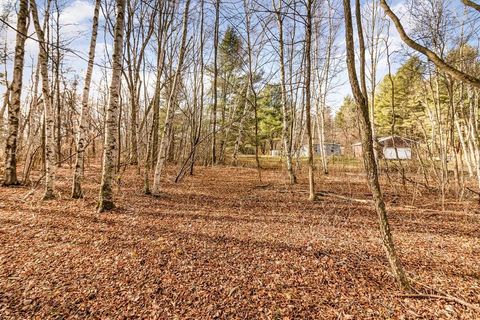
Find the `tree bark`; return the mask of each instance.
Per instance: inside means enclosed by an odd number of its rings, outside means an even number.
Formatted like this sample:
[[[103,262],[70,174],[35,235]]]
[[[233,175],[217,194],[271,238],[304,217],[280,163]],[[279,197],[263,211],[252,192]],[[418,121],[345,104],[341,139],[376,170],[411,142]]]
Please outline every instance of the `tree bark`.
[[[17,28],[13,78],[12,85],[11,100],[8,106],[8,116],[9,120],[8,127],[8,134],[6,142],[5,155],[5,175],[3,184],[6,186],[18,185],[16,162],[17,164],[17,138],[18,134],[22,84],[25,48],[25,43],[27,35],[28,0],[20,0],[20,4],[17,19]],[[4,99],[8,99],[8,95],[6,94]]]
[[[285,72],[284,42],[283,27],[282,4],[282,0],[280,0],[277,8],[275,4],[275,0],[273,0],[273,5],[275,10],[279,32],[278,39],[279,52],[280,66],[281,90],[282,112],[282,136],[283,144],[286,160],[287,170],[289,178],[291,184],[295,184],[297,180],[295,173],[293,169],[292,158],[292,142],[289,138],[289,117],[286,85]]]
[[[55,4],[56,16],[55,22],[56,42],[54,67],[55,79],[54,87],[55,107],[55,144],[56,164],[57,168],[62,166],[62,153],[61,146],[62,142],[61,131],[62,120],[61,115],[61,107],[60,84],[60,67],[61,63],[60,44],[60,26],[59,22],[60,16],[60,12],[58,2],[58,0],[55,0]]]
[[[472,1],[468,0],[462,0],[462,2],[463,4],[472,8],[478,11],[479,13],[480,11],[480,5]]]
[[[47,45],[44,34],[39,22],[37,6],[36,5],[35,0],[31,0],[30,2],[33,21],[39,44],[39,57],[40,71],[42,82],[42,91],[44,107],[45,131],[45,192],[43,198],[45,200],[53,199],[55,197],[54,192],[55,168],[55,152],[54,148],[55,140],[55,130],[54,112],[50,95],[50,90],[48,70],[48,62]]]
[[[386,13],[390,18],[393,22],[403,42],[416,51],[423,54],[437,66],[441,70],[446,73],[450,75],[455,79],[459,81],[468,83],[477,88],[480,88],[480,79],[476,77],[463,72],[455,68],[446,62],[439,56],[434,52],[426,47],[421,45],[409,37],[403,27],[400,20],[391,9],[385,0],[380,0],[380,4]]]
[[[83,197],[82,187],[81,185],[84,174],[84,165],[85,149],[87,145],[86,137],[87,131],[87,119],[89,112],[89,93],[93,70],[95,54],[96,42],[98,31],[98,19],[101,0],[96,0],[93,19],[92,33],[89,50],[89,57],[82,96],[82,105],[80,119],[80,123],[77,144],[77,149],[76,160],[73,178],[72,198],[79,198]]]
[[[363,154],[365,169],[367,174],[367,178],[373,197],[378,218],[381,238],[394,277],[400,287],[404,290],[410,289],[410,285],[396,252],[389,224],[384,200],[379,181],[377,165],[375,159],[373,147],[372,131],[369,114],[367,91],[362,89],[356,74],[352,18],[350,0],[343,0],[344,6],[346,49],[346,55],[347,67],[350,81],[359,116],[361,129]],[[356,14],[360,15],[360,1],[356,0]],[[362,29],[361,22],[357,21],[357,28]],[[360,54],[363,59],[359,62],[365,64],[364,55]],[[366,76],[363,72],[361,76]]]
[[[306,123],[307,134],[308,150],[308,161],[309,195],[309,200],[313,202],[316,198],[315,192],[314,169],[314,159],[313,148],[311,114],[311,49],[312,27],[312,4],[313,0],[307,0],[307,13],[305,25],[305,95],[305,101]]]
[[[102,177],[101,185],[98,208],[98,212],[102,212],[110,210],[115,207],[113,199],[112,188],[112,183],[115,166],[115,152],[118,144],[117,137],[118,113],[120,100],[120,85],[122,73],[123,48],[124,30],[125,0],[116,0],[116,20],[114,32],[114,44],[112,60],[112,76],[109,91],[110,97],[106,113],[105,134],[103,162]]]
[[[216,134],[217,118],[218,96],[218,53],[219,31],[219,24],[220,4],[220,0],[216,0],[215,9],[215,14],[214,37],[214,68],[213,91],[213,104],[212,117],[213,115],[212,122],[212,149],[211,153],[212,159],[212,164],[216,164]]]
[[[177,98],[177,90],[181,77],[181,73],[185,55],[188,26],[188,21],[190,0],[186,0],[183,18],[183,31],[180,51],[177,68],[174,77],[167,103],[166,119],[157,157],[157,161],[155,169],[152,191],[152,195],[156,196],[160,195],[161,190],[160,181],[164,165],[167,156],[169,136],[168,136],[173,124],[173,118],[175,110],[175,105]]]

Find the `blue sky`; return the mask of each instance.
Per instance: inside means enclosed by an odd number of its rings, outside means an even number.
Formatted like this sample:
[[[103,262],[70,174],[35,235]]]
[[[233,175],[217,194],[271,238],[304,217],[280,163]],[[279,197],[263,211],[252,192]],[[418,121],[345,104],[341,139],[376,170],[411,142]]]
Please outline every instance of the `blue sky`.
[[[71,39],[68,44],[68,48],[75,51],[76,54],[67,53],[65,60],[65,65],[72,69],[71,74],[66,74],[67,77],[73,77],[76,72],[80,78],[80,82],[82,81],[86,64],[85,60],[87,57],[93,11],[93,1],[87,0],[65,0],[62,4],[62,12],[60,20],[62,27],[61,36],[65,39]],[[327,101],[334,110],[338,108],[342,102],[344,97],[350,93],[350,87],[347,75],[345,71],[339,73],[336,79],[337,86],[329,93]],[[28,85],[31,73],[30,67],[32,60],[35,60],[38,53],[38,45],[35,41],[28,39],[26,43],[26,58],[27,66],[24,79],[25,86]],[[105,52],[112,50],[111,39],[104,36],[101,30],[97,42],[97,52],[96,59],[97,63],[102,64],[105,57]],[[391,51],[402,51],[402,43],[392,25],[389,37]],[[14,31],[8,28],[4,28],[1,32],[1,39],[3,43],[5,38],[9,47],[12,50],[15,43],[15,35]],[[378,65],[377,76],[380,81],[385,76],[388,70],[385,56],[383,56]],[[392,9],[402,17],[405,10],[405,5],[406,1],[398,0],[390,2]],[[392,58],[392,68],[394,72],[401,63],[404,55],[398,55]],[[93,78],[94,85],[98,85],[102,77],[102,71],[95,67]],[[343,45],[344,41],[342,32],[340,32],[338,39],[338,43],[341,48],[339,54],[343,55]],[[232,17],[222,25],[222,30],[226,29],[227,24],[236,24],[235,17]],[[9,79],[11,79],[11,62],[7,64],[7,69],[9,73]],[[11,1],[8,0],[0,0],[1,8]],[[409,26],[408,20],[404,18],[404,23],[408,32]],[[153,75],[147,75],[148,81],[154,82]],[[13,15],[9,21],[14,25],[15,23],[15,16]],[[32,25],[28,34],[35,36]],[[4,91],[3,86],[0,86],[0,92]],[[100,24],[104,23],[102,14]],[[230,3],[228,5],[237,6],[234,4]],[[40,11],[43,6],[40,5]],[[193,10],[199,9],[194,7]]]

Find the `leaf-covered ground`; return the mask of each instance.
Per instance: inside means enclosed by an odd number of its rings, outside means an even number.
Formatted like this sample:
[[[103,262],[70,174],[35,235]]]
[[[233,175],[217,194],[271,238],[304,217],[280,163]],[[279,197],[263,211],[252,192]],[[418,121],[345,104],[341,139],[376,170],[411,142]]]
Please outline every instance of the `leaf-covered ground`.
[[[116,191],[117,209],[111,213],[97,214],[95,208],[99,179],[99,167],[88,169],[86,196],[83,200],[70,200],[70,170],[62,169],[59,174],[58,200],[40,202],[41,190],[28,196],[28,188],[0,189],[0,319],[92,318],[101,319],[146,318],[153,319],[480,319],[480,314],[459,304],[443,300],[402,298],[390,274],[378,237],[376,217],[369,204],[326,197],[312,204],[306,200],[307,185],[304,176],[294,188],[285,183],[284,173],[274,170],[264,171],[260,183],[256,170],[243,168],[198,168],[196,175],[174,185],[171,175],[164,182],[164,195],[156,199],[142,194],[142,178],[132,171],[124,175]],[[411,278],[428,286],[479,305],[480,301],[480,215],[475,213],[476,203],[455,204],[448,202],[444,213],[439,208],[439,196],[414,193],[413,188],[400,197],[387,187],[386,194],[392,226],[399,253]],[[340,173],[319,177],[317,189],[349,197],[368,199],[368,190],[360,173]]]

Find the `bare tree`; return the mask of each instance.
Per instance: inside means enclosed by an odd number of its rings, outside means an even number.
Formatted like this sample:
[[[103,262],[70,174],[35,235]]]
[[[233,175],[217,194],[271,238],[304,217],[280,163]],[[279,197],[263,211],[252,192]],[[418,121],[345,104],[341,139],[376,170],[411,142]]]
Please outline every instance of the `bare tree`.
[[[284,152],[286,157],[287,170],[289,175],[290,183],[295,185],[296,181],[296,176],[293,169],[292,158],[292,139],[290,139],[289,129],[290,119],[290,113],[288,109],[288,105],[286,84],[284,42],[284,28],[283,21],[285,18],[283,12],[283,0],[279,0],[278,5],[272,0],[273,8],[274,8],[278,26],[278,37],[280,72],[281,89],[282,111],[282,135]]]
[[[28,1],[29,0],[20,0],[19,12],[17,16],[17,28],[14,65],[13,78],[12,85],[11,100],[8,106],[8,122],[9,126],[5,152],[5,179],[3,183],[6,187],[19,184],[17,177],[17,138],[19,127],[19,119],[21,99],[22,84],[24,61],[25,47],[25,43],[27,35]],[[8,89],[4,99],[7,103],[9,90]]]
[[[309,200],[313,202],[316,198],[315,192],[314,169],[314,154],[312,138],[311,104],[311,60],[312,26],[312,10],[313,0],[306,0],[305,36],[305,80],[304,78],[305,86],[305,102],[306,124],[307,133],[308,153],[308,162],[309,194]]]
[[[86,137],[87,133],[87,119],[89,112],[89,95],[92,76],[94,64],[96,43],[98,30],[98,19],[101,0],[96,0],[95,4],[92,28],[92,34],[90,42],[88,63],[87,68],[82,96],[82,100],[80,121],[77,144],[77,150],[75,168],[73,176],[72,198],[81,198],[83,194],[81,185],[84,173],[84,165],[85,149],[87,145]]]
[[[48,62],[47,45],[43,30],[40,25],[38,16],[38,12],[35,0],[31,0],[30,4],[35,30],[39,44],[39,57],[40,71],[42,82],[42,91],[44,108],[45,130],[45,192],[43,198],[45,200],[53,199],[55,197],[54,192],[55,168],[55,154],[54,150],[55,136],[54,127],[55,129],[54,112],[50,95],[50,90],[48,70]]]
[[[400,20],[392,10],[385,0],[380,0],[380,4],[389,18],[392,20],[402,40],[410,47],[416,51],[426,56],[441,70],[446,73],[450,75],[455,79],[462,82],[468,83],[477,88],[480,88],[480,79],[472,75],[466,73],[454,67],[443,59],[433,51],[426,47],[413,40],[406,32]],[[470,1],[463,0],[464,4],[470,5],[475,4]]]
[[[122,73],[123,44],[124,32],[125,0],[116,0],[116,19],[114,31],[114,38],[112,62],[112,73],[109,91],[109,100],[106,112],[105,135],[103,157],[102,179],[99,198],[98,211],[102,212],[110,210],[115,207],[113,199],[112,188],[112,184],[115,166],[115,153],[118,142],[117,137],[118,113],[120,102],[120,85]]]
[[[167,105],[166,118],[159,148],[155,170],[152,189],[152,195],[158,196],[161,191],[160,181],[165,161],[167,157],[168,144],[169,142],[168,135],[172,128],[178,89],[181,79],[181,75],[185,54],[187,42],[188,21],[189,13],[190,0],[186,0],[183,17],[182,38],[177,67],[175,73],[172,85],[171,86],[168,98]]]
[[[368,103],[368,94],[366,88],[365,72],[364,68],[365,64],[365,47],[363,38],[360,7],[360,0],[355,0],[356,6],[357,27],[360,55],[360,83],[358,78],[355,63],[354,29],[353,28],[350,0],[343,0],[344,6],[345,27],[346,49],[346,58],[349,77],[352,90],[359,115],[362,139],[362,146],[364,163],[369,185],[372,192],[379,223],[381,239],[387,255],[393,275],[399,286],[405,290],[409,289],[410,285],[396,252],[389,224],[384,200],[379,181],[377,164],[375,158],[373,144],[372,130],[370,121]]]
[[[216,0],[215,5],[215,11],[214,34],[214,66],[213,91],[213,99],[212,122],[212,164],[216,164],[216,142],[217,118],[218,96],[218,56],[219,34],[219,30],[220,4],[221,0]]]

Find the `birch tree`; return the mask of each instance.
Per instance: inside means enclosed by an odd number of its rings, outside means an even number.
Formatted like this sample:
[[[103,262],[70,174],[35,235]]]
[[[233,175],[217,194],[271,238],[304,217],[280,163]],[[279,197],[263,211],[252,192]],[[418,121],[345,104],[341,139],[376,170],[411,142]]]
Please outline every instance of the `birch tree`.
[[[35,30],[39,44],[39,55],[40,73],[42,81],[42,91],[44,108],[45,130],[45,192],[43,198],[45,200],[53,199],[55,196],[54,191],[55,169],[55,160],[56,160],[54,147],[55,141],[55,130],[54,112],[51,99],[48,69],[48,62],[47,43],[45,40],[44,32],[40,25],[39,21],[38,12],[35,0],[31,0],[30,4]]]
[[[75,168],[73,176],[72,198],[81,198],[83,194],[81,185],[84,173],[84,165],[85,149],[87,145],[86,137],[87,133],[87,119],[89,112],[89,95],[92,76],[94,64],[96,43],[98,31],[98,19],[101,0],[96,0],[95,4],[92,28],[92,34],[90,42],[88,63],[87,68],[82,96],[80,121],[77,144],[77,150]]]
[[[106,112],[105,135],[103,150],[103,161],[102,176],[98,208],[98,212],[102,212],[110,210],[115,207],[113,199],[112,186],[115,164],[115,152],[119,142],[117,136],[118,114],[120,99],[120,85],[122,74],[123,44],[124,32],[125,0],[116,0],[116,19],[114,31],[114,37],[112,61],[112,73],[109,91],[109,99]]]
[[[17,27],[13,78],[12,85],[11,99],[8,108],[8,135],[6,140],[5,157],[5,179],[3,184],[6,186],[11,186],[19,184],[17,177],[17,139],[19,127],[19,122],[21,98],[23,71],[24,64],[25,44],[27,34],[28,0],[20,0],[19,11],[17,17]],[[5,93],[5,101],[8,101],[8,95]]]

